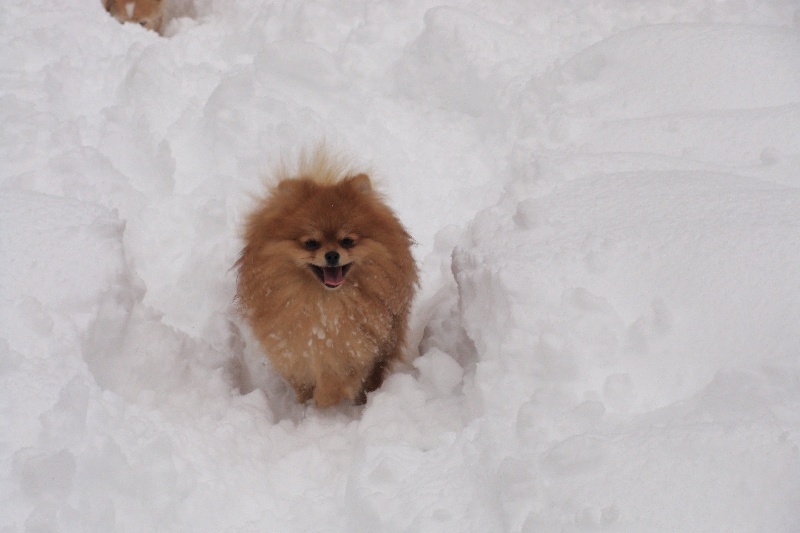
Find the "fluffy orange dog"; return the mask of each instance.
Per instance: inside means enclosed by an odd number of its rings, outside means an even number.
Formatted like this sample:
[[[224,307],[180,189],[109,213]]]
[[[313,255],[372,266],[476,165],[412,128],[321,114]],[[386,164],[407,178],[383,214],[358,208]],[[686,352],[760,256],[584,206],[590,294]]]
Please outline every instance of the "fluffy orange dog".
[[[246,220],[243,251],[237,263],[238,277],[237,297],[241,311],[265,350],[273,365],[290,383],[301,403],[313,398],[316,406],[333,406],[346,398],[360,404],[366,401],[366,394],[380,386],[391,363],[399,358],[405,339],[410,306],[417,281],[417,269],[410,250],[412,239],[391,210],[374,190],[367,175],[349,173],[342,164],[320,150],[309,160],[303,158],[296,176],[280,173],[277,184]]]
[[[163,0],[103,0],[104,8],[115,18],[121,22],[130,22],[137,23],[146,28],[160,33],[163,17]]]

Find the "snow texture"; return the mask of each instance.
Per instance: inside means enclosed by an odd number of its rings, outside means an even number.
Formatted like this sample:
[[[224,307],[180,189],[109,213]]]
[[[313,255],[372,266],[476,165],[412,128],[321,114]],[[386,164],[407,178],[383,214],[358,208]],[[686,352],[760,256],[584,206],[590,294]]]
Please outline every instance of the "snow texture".
[[[800,529],[800,9],[794,0],[462,1],[447,6],[430,1],[173,0],[164,36],[112,20],[97,1],[4,0],[0,13],[0,532],[561,532],[792,532]],[[273,371],[232,308],[241,222],[271,169],[322,139],[370,171],[414,238],[423,279],[413,312],[408,359],[362,407],[316,408],[295,404],[290,389]]]

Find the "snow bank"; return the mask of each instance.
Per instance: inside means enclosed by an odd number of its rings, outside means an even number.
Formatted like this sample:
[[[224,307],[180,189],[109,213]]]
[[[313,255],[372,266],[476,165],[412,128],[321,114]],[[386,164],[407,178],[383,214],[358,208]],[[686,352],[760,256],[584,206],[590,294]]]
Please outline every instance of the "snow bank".
[[[11,1],[0,7],[1,127],[0,149],[0,531],[484,531],[792,531],[800,529],[800,303],[800,119],[800,50],[793,2],[602,2],[586,5],[567,2],[345,3],[176,0],[164,37],[112,20],[97,3]],[[369,168],[417,241],[423,282],[414,312],[409,361],[360,407],[299,407],[231,309],[240,222],[268,169],[322,137]]]
[[[800,277],[785,266],[797,260],[797,221],[788,224],[800,206],[797,190],[702,173],[627,173],[573,181],[542,198],[512,199],[476,217],[470,236],[455,249],[453,271],[459,283],[460,321],[476,348],[478,363],[469,391],[478,413],[491,421],[489,432],[503,444],[493,446],[493,455],[523,457],[520,471],[541,471],[522,485],[547,486],[551,508],[528,520],[544,527],[568,509],[592,525],[623,522],[645,530],[693,529],[697,515],[686,510],[696,508],[724,530],[781,530],[796,523],[797,483],[798,459],[795,446],[786,441],[786,427],[797,419],[784,409],[787,397],[796,406],[797,305],[775,304],[800,289]],[[764,501],[742,495],[769,494]]]

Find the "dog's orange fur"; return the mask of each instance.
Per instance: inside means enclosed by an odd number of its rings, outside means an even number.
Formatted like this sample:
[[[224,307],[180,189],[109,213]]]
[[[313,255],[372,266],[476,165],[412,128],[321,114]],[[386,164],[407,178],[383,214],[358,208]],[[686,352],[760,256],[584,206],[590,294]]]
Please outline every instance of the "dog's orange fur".
[[[410,250],[412,239],[392,212],[373,189],[368,175],[349,173],[322,150],[311,159],[301,162],[300,172],[292,177],[281,175],[277,184],[246,220],[243,250],[237,263],[238,275],[237,299],[241,311],[276,369],[293,386],[299,403],[312,399],[318,407],[335,405],[346,399],[363,404],[367,393],[380,386],[391,363],[400,358],[406,335],[409,311],[418,277],[415,263]],[[326,266],[326,254],[337,253],[340,265],[345,265],[344,278],[336,288],[325,286],[319,267]]]
[[[130,22],[139,24],[148,29],[158,32],[160,33],[163,19],[163,0],[104,0],[104,8],[115,18],[121,22]]]

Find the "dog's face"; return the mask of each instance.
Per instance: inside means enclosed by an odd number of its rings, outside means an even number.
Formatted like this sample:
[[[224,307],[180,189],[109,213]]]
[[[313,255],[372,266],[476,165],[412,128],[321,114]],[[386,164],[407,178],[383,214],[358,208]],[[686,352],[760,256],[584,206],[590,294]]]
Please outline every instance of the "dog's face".
[[[324,286],[329,289],[336,289],[341,286],[354,263],[357,252],[353,250],[358,244],[359,237],[356,233],[340,230],[332,235],[323,235],[321,231],[316,231],[299,239],[300,246],[309,253],[305,260],[308,267]]]

